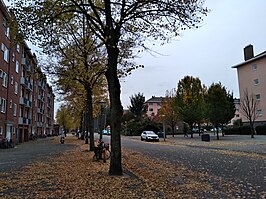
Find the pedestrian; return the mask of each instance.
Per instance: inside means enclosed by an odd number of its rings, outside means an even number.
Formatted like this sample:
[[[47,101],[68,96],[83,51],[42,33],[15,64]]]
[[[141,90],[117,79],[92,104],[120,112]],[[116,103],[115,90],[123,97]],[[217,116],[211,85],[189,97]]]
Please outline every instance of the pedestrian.
[[[60,135],[60,140],[61,144],[65,144],[64,143],[65,134],[63,130]]]
[[[184,137],[188,137],[187,128],[186,123],[184,123],[184,129],[183,127]]]

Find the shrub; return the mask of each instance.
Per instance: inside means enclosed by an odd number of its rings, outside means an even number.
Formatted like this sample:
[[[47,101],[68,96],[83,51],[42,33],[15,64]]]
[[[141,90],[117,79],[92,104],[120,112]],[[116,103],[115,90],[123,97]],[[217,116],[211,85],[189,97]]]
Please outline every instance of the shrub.
[[[266,135],[266,125],[260,125],[255,128],[257,135]]]
[[[143,119],[139,120],[137,119],[133,119],[122,125],[122,133],[123,135],[134,136],[140,136],[142,131],[146,130],[150,130],[155,132],[156,133],[160,131],[160,124],[159,124],[148,119]]]

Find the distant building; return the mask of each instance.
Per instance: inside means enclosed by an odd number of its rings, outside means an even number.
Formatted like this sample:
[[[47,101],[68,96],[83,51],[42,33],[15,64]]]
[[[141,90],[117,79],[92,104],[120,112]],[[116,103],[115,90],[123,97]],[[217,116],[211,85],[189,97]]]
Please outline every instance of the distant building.
[[[247,88],[248,93],[254,95],[255,99],[259,101],[259,106],[257,110],[258,118],[256,119],[256,123],[259,124],[266,123],[266,51],[263,52],[255,56],[254,57],[253,46],[249,45],[244,48],[244,62],[231,67],[237,69],[239,89],[240,96],[240,100],[244,97],[244,92]],[[240,118],[241,116],[243,123],[248,122],[247,120],[240,111]]]
[[[234,100],[234,104],[236,109],[235,113],[234,118],[232,118],[230,122],[227,124],[230,126],[234,125],[235,122],[241,120],[239,119],[243,120],[242,119],[240,116],[240,99],[235,98]]]
[[[164,98],[162,97],[158,97],[152,96],[152,98],[151,98],[145,102],[145,104],[147,107],[147,115],[149,118],[153,117],[157,115],[161,107],[161,104]]]

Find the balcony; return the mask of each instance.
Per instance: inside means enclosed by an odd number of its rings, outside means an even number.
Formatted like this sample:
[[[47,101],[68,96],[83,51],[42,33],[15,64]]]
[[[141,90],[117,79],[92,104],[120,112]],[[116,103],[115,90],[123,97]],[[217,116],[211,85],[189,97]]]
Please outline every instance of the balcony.
[[[23,105],[29,108],[32,108],[32,101],[29,100],[23,97],[20,97],[20,105]]]
[[[19,117],[19,125],[30,125],[31,123],[31,119],[26,118],[22,117]]]
[[[22,57],[21,64],[24,65],[27,72],[33,73],[33,68],[29,60],[30,59],[28,59],[24,57]]]
[[[43,90],[45,87],[45,82],[44,81],[40,81],[39,83],[38,81],[38,86],[42,88]]]
[[[44,102],[45,98],[44,100],[44,96],[40,95],[38,95],[38,100],[40,100]]]
[[[31,91],[33,90],[33,85],[30,83],[31,82],[24,77],[21,77],[20,84],[26,86],[26,90],[27,89]]]
[[[37,111],[37,113],[44,114],[44,109],[38,108]]]
[[[43,122],[37,122],[37,127],[43,127]]]

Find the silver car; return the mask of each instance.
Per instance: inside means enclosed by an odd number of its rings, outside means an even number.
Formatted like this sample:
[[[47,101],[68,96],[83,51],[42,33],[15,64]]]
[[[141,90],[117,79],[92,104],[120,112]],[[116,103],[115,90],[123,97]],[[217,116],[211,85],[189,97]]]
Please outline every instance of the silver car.
[[[141,134],[141,141],[145,140],[148,141],[157,141],[158,143],[159,139],[159,136],[152,131],[143,131]]]

